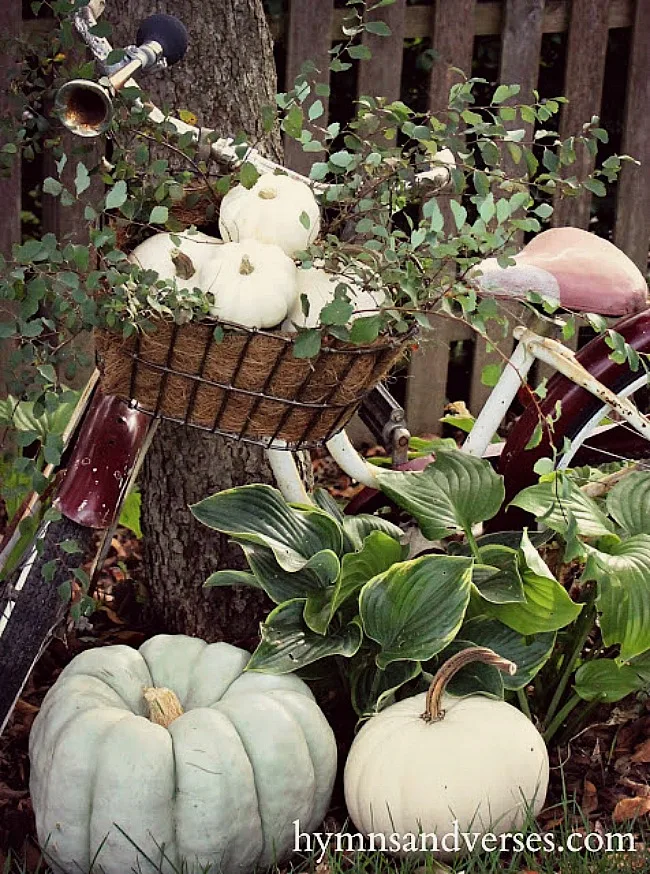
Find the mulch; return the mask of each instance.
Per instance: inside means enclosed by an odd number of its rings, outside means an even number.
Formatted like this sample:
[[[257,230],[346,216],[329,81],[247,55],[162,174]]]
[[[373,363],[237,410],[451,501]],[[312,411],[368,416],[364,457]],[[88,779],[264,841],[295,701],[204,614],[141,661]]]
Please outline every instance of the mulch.
[[[137,647],[148,637],[160,630],[152,627],[146,612],[146,583],[143,577],[140,543],[130,531],[119,529],[98,579],[99,610],[80,628],[68,630],[52,642],[38,663],[18,703],[13,717],[0,742],[0,872],[10,849],[24,856],[28,871],[36,871],[40,855],[36,846],[34,823],[29,793],[28,737],[31,726],[46,693],[67,663],[85,648],[121,643]],[[547,806],[540,816],[542,829],[551,829],[568,820],[562,805],[562,796],[576,799],[582,812],[569,817],[569,825],[577,831],[594,832],[624,831],[620,824],[633,817],[646,824],[650,813],[650,697],[633,696],[614,706],[603,706],[594,712],[589,726],[567,744],[551,750],[551,781]],[[315,453],[314,472],[317,483],[328,488],[335,497],[350,499],[358,490],[323,453]],[[342,719],[336,700],[323,701],[327,718]],[[339,798],[332,815],[337,822],[344,815]],[[350,725],[340,726],[347,736]],[[373,448],[367,454],[380,454],[380,450]],[[637,843],[637,853],[644,847]]]

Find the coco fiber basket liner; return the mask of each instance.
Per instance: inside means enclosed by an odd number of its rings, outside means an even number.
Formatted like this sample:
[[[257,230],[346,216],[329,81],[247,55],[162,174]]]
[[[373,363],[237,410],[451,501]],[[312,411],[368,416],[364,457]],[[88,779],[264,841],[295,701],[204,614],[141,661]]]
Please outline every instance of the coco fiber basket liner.
[[[153,333],[132,335],[128,340],[106,331],[96,332],[103,390],[131,402],[146,413],[209,431],[264,445],[283,440],[290,449],[316,445],[330,438],[345,426],[367,393],[385,377],[413,335],[379,339],[364,348],[334,341],[324,346],[314,359],[299,359],[292,356],[296,334],[283,334],[226,325],[222,341],[214,340],[215,322],[190,323],[181,327],[161,320]]]

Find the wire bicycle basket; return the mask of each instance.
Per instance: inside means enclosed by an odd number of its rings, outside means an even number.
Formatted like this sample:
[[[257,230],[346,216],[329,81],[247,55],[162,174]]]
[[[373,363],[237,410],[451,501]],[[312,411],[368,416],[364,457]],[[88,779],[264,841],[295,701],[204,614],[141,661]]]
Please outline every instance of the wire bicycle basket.
[[[356,346],[331,339],[325,340],[317,357],[306,359],[293,356],[296,334],[283,334],[208,320],[179,326],[161,319],[153,333],[137,333],[126,339],[105,330],[97,331],[97,346],[104,392],[126,399],[136,408],[152,416],[251,443],[290,450],[309,448],[322,444],[344,428],[366,395],[385,377],[414,337],[414,330],[405,335],[381,337],[368,346]],[[225,329],[215,337],[217,324]]]

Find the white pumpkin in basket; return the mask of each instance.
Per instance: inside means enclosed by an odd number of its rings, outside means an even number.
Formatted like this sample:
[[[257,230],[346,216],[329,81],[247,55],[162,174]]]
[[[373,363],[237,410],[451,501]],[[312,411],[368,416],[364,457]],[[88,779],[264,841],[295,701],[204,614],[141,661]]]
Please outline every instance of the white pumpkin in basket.
[[[296,299],[282,327],[285,331],[295,331],[297,327],[313,328],[320,324],[320,315],[323,308],[334,300],[337,287],[343,283],[346,287],[346,295],[349,301],[354,307],[354,311],[350,318],[350,323],[357,318],[371,315],[386,303],[386,295],[384,289],[369,289],[362,287],[360,278],[329,272],[318,266],[307,269],[297,269],[297,290]],[[309,305],[308,316],[303,313],[302,300],[304,295]]]
[[[434,188],[442,188],[448,185],[452,180],[452,172],[457,166],[454,154],[450,149],[444,148],[437,152],[430,162],[430,169],[418,174],[418,182],[427,184]]]
[[[181,288],[191,290],[195,288],[205,289],[205,285],[209,283],[224,244],[222,240],[210,236],[204,233],[184,231],[174,235],[179,241],[177,245],[170,233],[160,233],[153,235],[137,246],[129,255],[129,261],[146,270],[155,270],[160,278]]]
[[[160,635],[149,640],[138,651],[126,646],[112,646],[85,651],[68,665],[45,698],[30,735],[31,791],[39,841],[56,872],[88,872],[92,861],[105,874],[124,874],[129,871],[197,874],[208,868],[228,874],[241,874],[282,860],[293,848],[295,819],[303,831],[313,830],[322,820],[329,802],[336,769],[336,746],[333,734],[307,686],[294,675],[276,676],[244,672],[250,653],[224,643],[209,644],[187,636]]]
[[[251,240],[277,245],[290,257],[307,248],[316,237],[320,229],[320,210],[312,190],[307,184],[283,175],[263,174],[249,190],[238,184],[226,194],[220,205],[219,228],[224,240],[236,242]]]
[[[536,815],[543,806],[549,778],[549,762],[544,740],[530,720],[519,710],[508,703],[478,695],[458,699],[445,693],[446,682],[463,666],[476,659],[511,672],[516,666],[486,648],[467,649],[449,658],[435,677],[428,693],[401,700],[368,720],[356,737],[347,760],[344,777],[346,805],[356,827],[366,834],[385,835],[387,843],[394,834],[402,851],[433,850],[439,857],[448,859],[468,849],[462,837],[463,832],[480,836],[520,831],[530,814]]]
[[[232,322],[251,328],[272,328],[282,323],[296,299],[297,270],[294,263],[278,246],[248,240],[241,243],[227,243],[222,246],[219,260],[209,285],[209,290],[214,299],[214,304],[210,309],[210,314],[223,321]]]

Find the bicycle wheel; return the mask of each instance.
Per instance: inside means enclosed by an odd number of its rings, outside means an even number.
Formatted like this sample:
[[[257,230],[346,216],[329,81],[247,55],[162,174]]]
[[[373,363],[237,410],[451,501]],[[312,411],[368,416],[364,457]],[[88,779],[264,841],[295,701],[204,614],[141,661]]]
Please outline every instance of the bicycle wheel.
[[[557,374],[549,382],[547,396],[539,406],[531,405],[520,418],[508,438],[501,455],[499,470],[504,476],[507,502],[523,489],[538,480],[534,468],[539,459],[556,455],[558,469],[571,466],[594,465],[620,461],[650,459],[650,443],[624,422],[609,422],[605,425],[610,409],[606,404],[562,375]],[[647,388],[650,376],[643,364],[635,372],[626,365],[616,364],[609,359],[611,351],[603,337],[597,337],[584,347],[577,356],[579,361],[601,382],[621,397],[633,398],[643,412],[647,407]],[[614,328],[642,356],[650,355],[650,314],[646,311],[621,322]],[[491,530],[518,527],[527,521],[520,511],[512,509],[501,515],[489,525]],[[547,417],[554,418],[557,408],[561,411],[551,430],[545,427],[540,444],[527,450],[539,423]]]
[[[56,521],[42,523],[34,541],[20,565],[5,584],[5,594],[0,599],[0,674],[2,678],[0,685],[0,736],[35,663],[45,647],[56,627],[64,617],[68,606],[61,597],[60,586],[70,580],[72,569],[79,565],[81,555],[87,554],[92,542],[94,531],[64,517]],[[60,545],[76,541],[80,552],[72,554]],[[54,562],[52,575],[45,573],[45,565]]]

